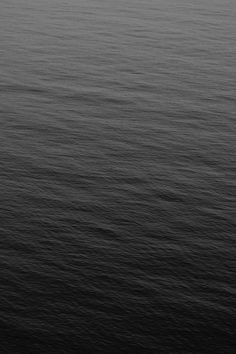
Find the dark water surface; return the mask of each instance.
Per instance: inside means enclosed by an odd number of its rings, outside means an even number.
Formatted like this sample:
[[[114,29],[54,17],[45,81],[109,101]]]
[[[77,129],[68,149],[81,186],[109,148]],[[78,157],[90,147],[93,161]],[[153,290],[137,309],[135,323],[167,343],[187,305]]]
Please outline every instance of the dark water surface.
[[[0,353],[7,353],[198,353],[233,353],[235,306],[235,131],[236,1],[206,0],[202,1],[186,0],[0,0],[0,278]]]

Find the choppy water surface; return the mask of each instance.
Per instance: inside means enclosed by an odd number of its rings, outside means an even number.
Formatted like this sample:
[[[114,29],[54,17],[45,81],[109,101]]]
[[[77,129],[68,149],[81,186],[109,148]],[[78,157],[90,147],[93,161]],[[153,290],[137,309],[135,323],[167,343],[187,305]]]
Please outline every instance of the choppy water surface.
[[[140,0],[1,0],[0,5],[0,232],[0,343],[1,353],[83,353],[87,352],[186,353],[233,353],[233,320],[235,316],[234,258],[235,202],[235,25],[236,5],[234,1]]]

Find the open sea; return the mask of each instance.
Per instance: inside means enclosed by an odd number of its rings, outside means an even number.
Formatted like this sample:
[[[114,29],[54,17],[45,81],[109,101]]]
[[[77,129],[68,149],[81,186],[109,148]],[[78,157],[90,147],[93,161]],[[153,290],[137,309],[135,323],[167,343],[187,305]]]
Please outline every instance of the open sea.
[[[235,353],[236,293],[236,239],[236,10],[236,0],[0,0],[0,354],[108,353],[227,354]]]

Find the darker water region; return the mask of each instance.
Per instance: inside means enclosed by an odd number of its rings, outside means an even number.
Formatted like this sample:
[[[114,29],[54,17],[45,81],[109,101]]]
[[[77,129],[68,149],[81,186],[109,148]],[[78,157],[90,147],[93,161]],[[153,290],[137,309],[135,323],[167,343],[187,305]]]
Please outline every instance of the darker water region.
[[[0,334],[0,353],[196,353],[234,353],[235,285],[235,86],[235,5],[233,1],[181,1],[128,0],[48,1],[2,0],[0,6],[0,199]]]

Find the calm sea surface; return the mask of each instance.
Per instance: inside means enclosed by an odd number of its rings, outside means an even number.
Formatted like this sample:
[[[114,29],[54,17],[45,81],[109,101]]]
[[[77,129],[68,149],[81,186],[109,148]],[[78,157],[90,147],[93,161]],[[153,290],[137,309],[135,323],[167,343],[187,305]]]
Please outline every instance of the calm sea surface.
[[[235,141],[236,83],[236,1],[204,0],[0,0],[0,11],[0,353],[49,353],[233,353],[235,309],[235,199],[236,145]]]

